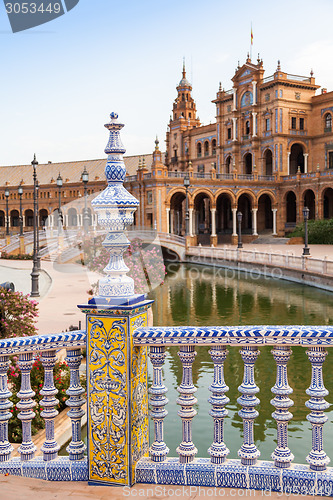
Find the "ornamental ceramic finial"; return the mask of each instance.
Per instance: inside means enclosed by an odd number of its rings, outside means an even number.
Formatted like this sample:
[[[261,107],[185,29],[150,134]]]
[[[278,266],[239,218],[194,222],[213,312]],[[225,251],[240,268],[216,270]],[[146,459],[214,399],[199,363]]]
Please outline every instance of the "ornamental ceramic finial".
[[[125,274],[129,271],[123,259],[123,255],[130,243],[124,232],[126,226],[133,223],[133,215],[139,204],[138,200],[129,193],[123,186],[126,172],[123,156],[125,149],[121,141],[120,130],[125,126],[117,121],[118,116],[115,112],[110,114],[111,121],[104,126],[110,131],[109,140],[105,150],[108,155],[105,173],[108,185],[92,202],[92,206],[97,213],[99,225],[106,227],[109,231],[102,245],[110,252],[110,261],[104,269],[106,276],[100,279],[98,285],[98,296],[93,298],[89,303],[101,304],[106,303],[112,305],[131,304],[145,298],[134,294],[134,280]]]

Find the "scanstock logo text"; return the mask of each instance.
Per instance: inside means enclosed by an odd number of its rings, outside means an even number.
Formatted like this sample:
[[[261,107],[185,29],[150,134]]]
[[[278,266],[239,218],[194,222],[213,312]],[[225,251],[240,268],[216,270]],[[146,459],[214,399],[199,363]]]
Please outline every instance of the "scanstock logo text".
[[[79,2],[79,0],[34,0],[30,1],[22,0],[15,0],[11,1],[7,0],[3,0],[13,33],[19,32],[25,30],[38,26],[53,20],[63,15],[75,7]]]

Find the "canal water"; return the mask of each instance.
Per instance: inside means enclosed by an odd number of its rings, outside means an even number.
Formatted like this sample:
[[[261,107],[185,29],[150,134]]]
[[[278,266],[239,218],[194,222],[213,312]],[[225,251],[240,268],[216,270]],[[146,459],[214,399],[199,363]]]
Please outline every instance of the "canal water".
[[[170,263],[167,267],[167,276],[164,284],[149,294],[155,300],[153,308],[155,326],[187,325],[196,326],[237,325],[275,325],[279,324],[333,325],[333,297],[332,293],[282,280],[276,280],[226,269]],[[298,463],[305,463],[305,458],[311,448],[311,426],[306,419],[308,412],[305,403],[309,398],[305,391],[309,387],[311,378],[311,366],[305,353],[306,349],[301,347],[292,347],[293,354],[288,364],[289,383],[294,392],[290,397],[296,402],[290,410],[294,416],[289,425],[289,445]],[[260,400],[259,415],[255,422],[255,442],[261,453],[261,459],[270,460],[270,456],[276,445],[276,424],[271,415],[275,408],[269,403],[273,396],[270,389],[275,385],[276,364],[271,353],[271,347],[261,347],[260,355],[255,365],[255,380],[261,391],[257,395]],[[213,422],[208,413],[211,407],[207,400],[210,395],[208,388],[213,379],[213,367],[207,347],[198,346],[196,359],[193,365],[193,381],[198,390],[195,395],[198,400],[196,407],[197,413],[193,420],[193,441],[198,449],[198,457],[208,457],[207,450],[213,439]],[[242,421],[238,414],[239,406],[236,401],[239,396],[238,387],[242,382],[244,365],[237,347],[231,346],[225,364],[225,381],[229,388],[227,395],[231,401],[227,406],[229,414],[225,421],[224,440],[230,451],[229,458],[237,458],[237,452],[242,443]],[[171,347],[168,351],[163,373],[169,401],[167,407],[168,415],[165,419],[164,439],[170,449],[169,456],[177,456],[176,448],[181,441],[181,420],[177,413],[179,408],[176,402],[178,395],[177,386],[181,383],[182,369],[178,354],[178,347]],[[324,384],[331,394],[325,399],[332,404],[333,388],[333,350],[329,349],[329,353],[324,364]],[[330,408],[326,412],[328,420],[324,427],[324,450],[333,459],[333,412]],[[153,428],[151,424],[151,441]]]
[[[276,280],[226,269],[171,263],[167,265],[167,274],[164,284],[154,289],[149,295],[153,300],[154,326],[168,326],[187,325],[194,326],[278,324],[333,325],[333,297],[332,293],[282,280]],[[289,425],[289,445],[298,463],[305,463],[305,458],[311,448],[311,426],[306,419],[308,412],[305,403],[309,398],[305,391],[309,387],[311,378],[311,366],[305,353],[306,348],[292,347],[293,354],[288,364],[289,383],[294,392],[290,397],[296,402],[291,409],[293,417]],[[275,385],[276,364],[271,353],[271,347],[261,347],[260,355],[255,365],[255,380],[261,391],[257,395],[260,400],[259,415],[255,422],[255,442],[261,453],[260,459],[271,460],[270,456],[276,445],[276,424],[271,415],[275,408],[269,403],[273,396],[270,389]],[[197,390],[195,395],[198,400],[196,407],[197,413],[193,420],[193,440],[198,450],[198,457],[208,457],[207,450],[213,439],[213,422],[208,412],[211,407],[207,400],[210,395],[208,388],[213,379],[213,367],[207,347],[198,346],[196,358],[193,367],[193,380]],[[229,389],[227,395],[231,400],[227,408],[229,413],[225,421],[224,440],[230,451],[229,458],[237,458],[237,451],[241,447],[243,426],[238,411],[237,399],[240,395],[237,388],[242,382],[244,365],[239,353],[239,347],[228,347],[229,352],[225,364],[225,379]],[[177,388],[182,379],[182,366],[177,353],[178,347],[168,348],[163,372],[169,403],[166,407],[168,414],[164,422],[164,439],[170,449],[169,456],[178,456],[175,449],[181,441],[181,418],[177,415],[178,407],[176,401],[178,394]],[[328,421],[324,427],[324,447],[327,454],[333,458],[333,409],[326,410]],[[331,403],[333,394],[333,348],[329,353],[324,364],[324,383],[330,393],[326,400]],[[153,425],[150,421],[150,442],[153,442]],[[149,362],[149,384],[151,384],[151,366]]]

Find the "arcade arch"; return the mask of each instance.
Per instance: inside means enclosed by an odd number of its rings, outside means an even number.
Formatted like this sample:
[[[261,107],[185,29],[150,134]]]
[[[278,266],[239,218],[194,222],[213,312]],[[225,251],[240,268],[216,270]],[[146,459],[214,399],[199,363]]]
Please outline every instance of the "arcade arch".
[[[195,227],[195,233],[197,236],[197,242],[206,245],[210,245],[211,223],[211,200],[208,194],[204,192],[199,192],[194,199],[194,205]]]
[[[298,171],[298,167],[300,167],[301,174],[302,173],[304,173],[304,150],[303,146],[299,143],[296,143],[292,145],[290,152],[290,163],[289,174],[292,175],[296,174]]]
[[[230,195],[226,193],[221,193],[216,200],[216,230],[218,241],[218,243],[224,243],[229,242],[229,237],[232,233],[233,226],[232,215],[232,200]]]
[[[309,211],[309,219],[315,219],[315,195],[313,191],[314,190],[309,189],[304,192],[303,197],[304,206],[308,207]]]
[[[271,198],[266,192],[259,197],[258,202],[258,219],[257,217],[258,232],[259,234],[263,232],[271,231],[273,228],[273,221],[272,202]]]
[[[286,212],[286,222],[287,224],[296,225],[297,211],[296,194],[292,191],[288,191],[285,198]]]
[[[170,202],[170,232],[174,234],[181,235],[185,234],[185,203],[186,197],[183,192],[177,192],[172,195]]]
[[[33,221],[33,211],[31,209],[27,209],[24,214],[24,218],[25,222],[24,225],[27,227],[33,227],[34,222]]]
[[[246,193],[242,193],[244,194],[241,194],[238,200],[238,204],[237,213],[239,210],[242,214],[242,232],[246,234],[248,234],[252,232],[252,201],[250,195]]]
[[[333,189],[331,188],[326,188],[323,193],[323,216],[326,220],[327,219],[333,218]]]

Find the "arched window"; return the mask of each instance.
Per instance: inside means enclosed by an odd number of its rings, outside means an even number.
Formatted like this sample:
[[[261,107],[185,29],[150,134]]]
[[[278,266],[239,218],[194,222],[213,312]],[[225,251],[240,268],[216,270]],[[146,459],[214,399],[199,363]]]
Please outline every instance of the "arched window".
[[[250,133],[250,122],[248,119],[245,124],[245,135],[249,135]]]
[[[197,144],[197,157],[201,157],[202,153],[202,146],[200,142]]]
[[[204,146],[204,155],[207,156],[209,155],[209,142],[207,141],[205,141]]]
[[[213,139],[212,142],[212,155],[216,155],[216,139]]]
[[[328,112],[325,116],[325,132],[331,132],[332,130],[332,115],[329,113]]]

